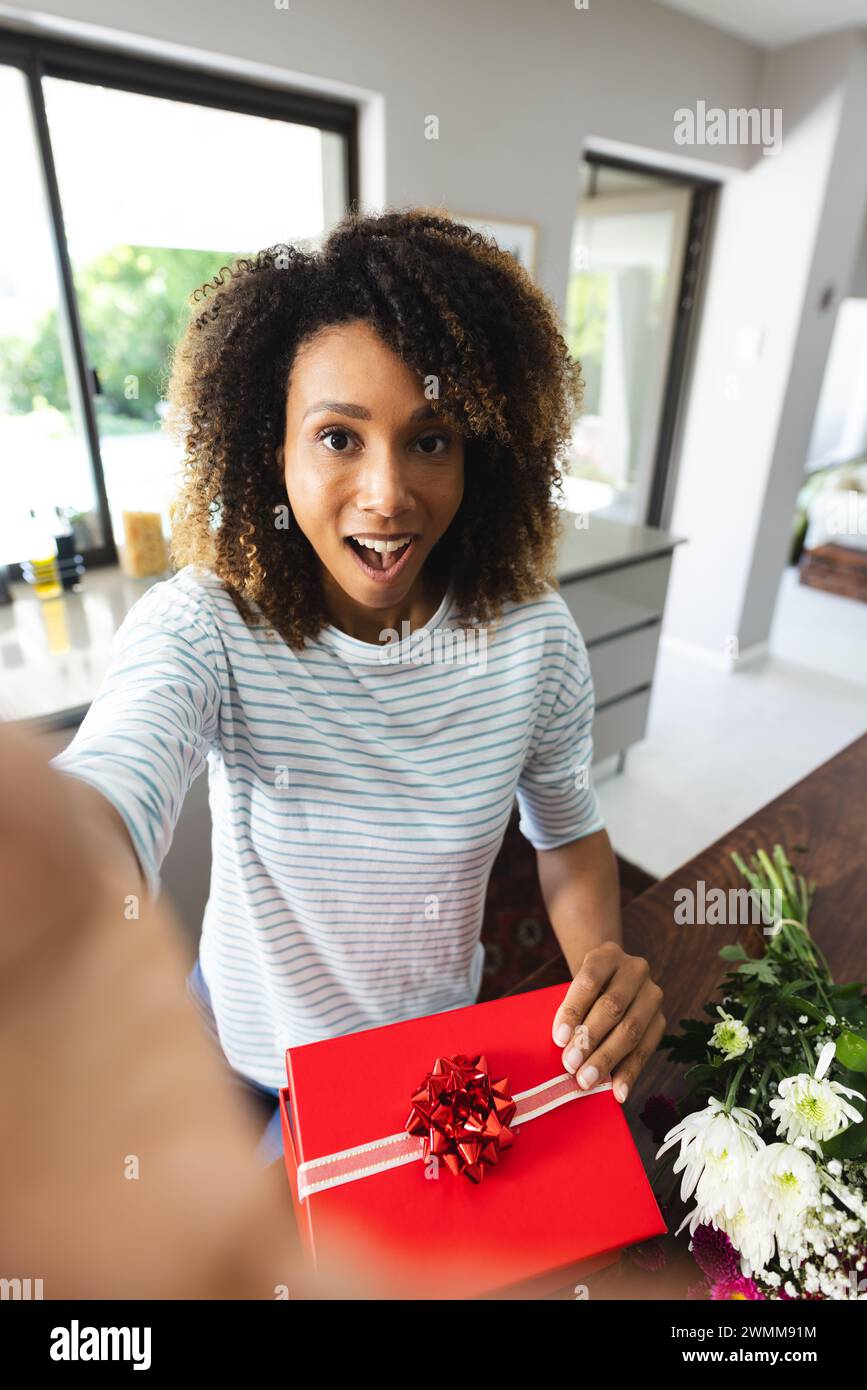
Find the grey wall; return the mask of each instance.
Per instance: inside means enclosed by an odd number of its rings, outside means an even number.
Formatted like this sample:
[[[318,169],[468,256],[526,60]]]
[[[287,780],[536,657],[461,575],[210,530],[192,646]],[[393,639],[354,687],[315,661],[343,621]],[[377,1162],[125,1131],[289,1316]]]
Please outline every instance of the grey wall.
[[[647,0],[592,0],[588,10],[577,10],[569,0],[443,0],[435,5],[426,0],[289,0],[288,10],[276,10],[271,0],[240,4],[238,0],[149,0],[147,6],[125,0],[41,0],[37,5],[0,6],[0,16],[44,14],[104,27],[106,42],[120,33],[150,37],[150,45],[211,54],[241,74],[249,64],[266,66],[275,81],[294,73],[349,88],[384,102],[384,202],[427,206],[445,200],[452,211],[539,222],[539,282],[563,308],[582,140],[598,136],[682,159],[684,150],[673,142],[674,110],[701,100],[726,107],[750,105],[759,82],[762,54],[750,45]],[[706,146],[700,151],[710,166],[746,168],[750,152],[738,146]],[[378,165],[378,124],[365,128],[367,172]],[[439,140],[425,139],[425,117],[439,117]],[[142,159],[157,159],[158,151],[140,151]]]
[[[859,253],[849,290],[850,297],[867,298],[867,220],[861,232]]]

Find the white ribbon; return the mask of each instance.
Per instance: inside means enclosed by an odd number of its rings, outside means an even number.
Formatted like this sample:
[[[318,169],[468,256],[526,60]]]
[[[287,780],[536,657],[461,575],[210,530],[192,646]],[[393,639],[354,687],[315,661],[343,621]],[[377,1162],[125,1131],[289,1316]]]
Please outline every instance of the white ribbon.
[[[298,1198],[302,1201],[314,1193],[363,1178],[373,1173],[387,1170],[424,1158],[423,1138],[402,1132],[300,1163],[297,1169]],[[575,1075],[565,1072],[547,1081],[512,1096],[517,1108],[509,1126],[510,1130],[569,1102],[613,1088],[610,1080],[587,1090],[580,1089]]]

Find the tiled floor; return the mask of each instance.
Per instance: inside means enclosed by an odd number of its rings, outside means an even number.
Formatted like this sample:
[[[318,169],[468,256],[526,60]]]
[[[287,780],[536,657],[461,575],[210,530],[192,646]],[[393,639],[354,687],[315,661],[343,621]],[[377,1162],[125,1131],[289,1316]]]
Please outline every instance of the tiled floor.
[[[814,591],[798,584],[794,571],[786,572],[771,637],[771,655],[760,664],[728,674],[678,652],[660,650],[646,740],[629,750],[623,775],[610,775],[610,763],[599,768],[597,787],[615,851],[659,878],[668,874],[867,730],[867,604]]]
[[[771,647],[776,655],[867,686],[867,603],[828,594],[798,583],[796,569],[790,568],[784,572],[771,634]]]

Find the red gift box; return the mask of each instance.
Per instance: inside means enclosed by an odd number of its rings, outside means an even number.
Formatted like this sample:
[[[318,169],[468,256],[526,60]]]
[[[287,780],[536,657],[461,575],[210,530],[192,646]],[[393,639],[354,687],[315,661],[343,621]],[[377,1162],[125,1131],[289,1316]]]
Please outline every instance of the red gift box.
[[[508,1077],[512,1096],[562,1074],[562,1050],[551,1039],[552,1020],[565,992],[560,985],[286,1050],[288,1085],[280,1094],[285,1159],[303,1248],[313,1264],[338,1260],[342,1237],[347,1235],[370,1254],[371,1266],[411,1296],[468,1297],[498,1295],[541,1296],[616,1260],[621,1249],[667,1231],[621,1108],[610,1088],[579,1097],[526,1122],[511,1124],[512,1142],[478,1184],[440,1164],[436,1179],[425,1175],[438,1166],[414,1161],[299,1197],[298,1165],[403,1131],[411,1109],[411,1100],[438,1057],[485,1055],[492,1081]]]

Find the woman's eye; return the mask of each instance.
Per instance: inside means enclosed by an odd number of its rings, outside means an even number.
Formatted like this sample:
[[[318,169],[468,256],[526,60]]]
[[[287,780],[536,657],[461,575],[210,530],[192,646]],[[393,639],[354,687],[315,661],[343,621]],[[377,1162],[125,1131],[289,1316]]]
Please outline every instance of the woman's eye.
[[[327,438],[335,438],[342,441],[351,441],[352,437],[348,431],[344,429],[336,427],[332,427],[322,431],[318,437],[320,441],[324,443]],[[329,449],[329,451],[339,453],[348,451],[345,443],[342,443],[333,449]]]
[[[447,451],[450,443],[448,436],[434,434],[425,436],[417,442],[421,446],[429,444],[441,444],[443,447],[439,450],[432,448],[423,448],[422,452],[433,455]]]

